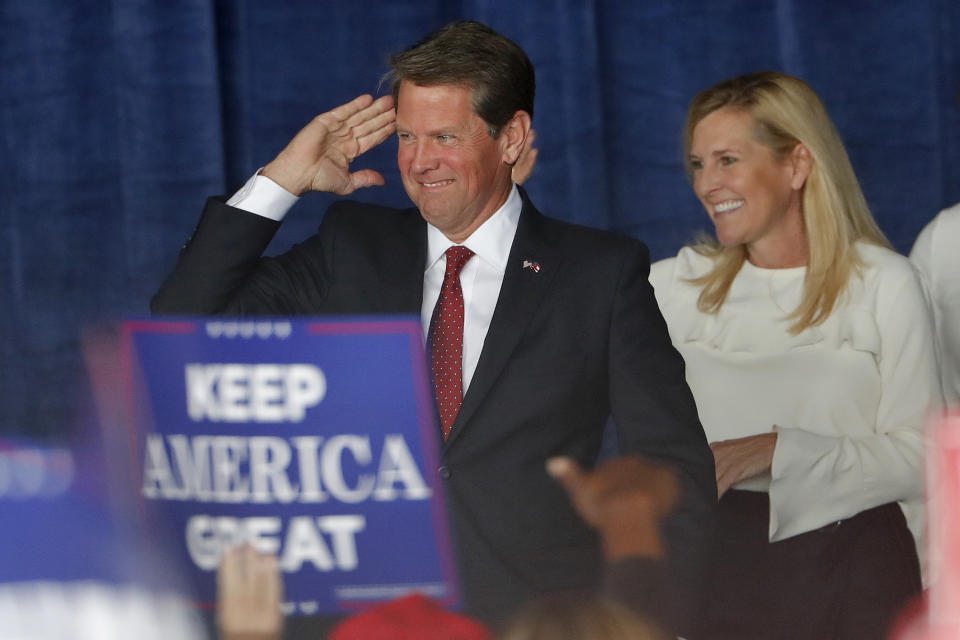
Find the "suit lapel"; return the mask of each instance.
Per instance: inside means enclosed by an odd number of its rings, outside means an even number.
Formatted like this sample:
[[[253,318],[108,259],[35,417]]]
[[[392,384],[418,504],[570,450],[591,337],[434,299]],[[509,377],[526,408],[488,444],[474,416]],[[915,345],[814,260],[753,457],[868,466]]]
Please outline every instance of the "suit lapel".
[[[468,427],[469,422],[484,401],[506,365],[535,312],[539,307],[555,275],[559,271],[562,255],[544,228],[546,220],[533,206],[522,188],[523,207],[509,257],[497,303],[476,369],[444,449],[448,449]]]
[[[386,244],[379,255],[382,259],[380,285],[378,296],[381,311],[388,313],[402,312],[420,315],[422,300],[422,294],[426,255],[426,224],[416,209],[408,209],[400,213],[404,218],[398,225],[394,233],[386,237]]]

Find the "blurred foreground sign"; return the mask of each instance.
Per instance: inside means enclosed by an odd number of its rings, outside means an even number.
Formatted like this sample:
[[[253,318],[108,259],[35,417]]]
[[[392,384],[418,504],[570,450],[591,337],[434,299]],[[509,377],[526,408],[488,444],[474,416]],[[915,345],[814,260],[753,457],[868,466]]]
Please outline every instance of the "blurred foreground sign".
[[[246,542],[262,551],[277,554],[284,575],[288,613],[308,614],[334,612],[416,591],[454,605],[457,598],[443,496],[437,475],[438,434],[428,381],[419,318],[394,317],[320,321],[273,319],[252,321],[168,319],[126,322],[132,438],[145,517],[151,530],[183,542],[175,545],[187,565],[194,568],[201,601],[215,601],[215,572],[225,548]]]
[[[954,640],[960,637],[960,411],[954,411],[931,417],[926,450],[926,470],[928,565],[929,584],[923,595],[902,614],[890,635],[891,640]]]
[[[207,638],[200,615],[184,598],[184,588],[166,560],[157,557],[136,532],[125,527],[127,521],[115,518],[112,509],[89,491],[88,476],[103,467],[85,451],[17,438],[0,438],[0,631],[0,638],[30,640],[130,640],[201,640]]]

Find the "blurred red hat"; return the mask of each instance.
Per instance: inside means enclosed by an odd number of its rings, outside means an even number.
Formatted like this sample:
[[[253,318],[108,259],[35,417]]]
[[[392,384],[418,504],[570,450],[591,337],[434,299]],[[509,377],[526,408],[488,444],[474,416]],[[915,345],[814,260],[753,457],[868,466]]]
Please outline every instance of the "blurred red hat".
[[[329,636],[329,640],[493,640],[493,634],[480,623],[464,616],[446,611],[440,603],[421,594],[413,594],[379,605],[340,623]]]

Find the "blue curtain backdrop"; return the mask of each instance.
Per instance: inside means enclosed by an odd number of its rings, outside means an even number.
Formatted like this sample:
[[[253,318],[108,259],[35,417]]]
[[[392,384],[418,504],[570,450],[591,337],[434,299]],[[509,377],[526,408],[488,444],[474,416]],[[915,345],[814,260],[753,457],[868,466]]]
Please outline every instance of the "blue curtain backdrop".
[[[258,167],[269,161],[310,117],[365,92],[379,93],[387,56],[449,20],[466,17],[482,20],[517,41],[530,54],[539,75],[534,123],[542,154],[528,189],[540,208],[552,216],[636,235],[647,242],[655,259],[670,255],[708,223],[684,178],[679,140],[686,105],[697,91],[733,74],[775,68],[805,77],[820,93],[843,135],[875,216],[899,250],[907,251],[920,228],[943,206],[960,200],[960,2],[956,0],[566,0],[485,1],[401,0],[260,2],[197,0],[3,0],[0,4],[0,349],[0,426],[8,432],[57,433],[70,425],[85,389],[80,338],[85,328],[130,313],[142,313],[194,224],[206,195],[233,191]],[[359,199],[396,204],[407,203],[395,166],[395,142],[389,141],[356,163],[383,171],[388,185],[356,194]],[[277,252],[314,229],[331,197],[313,194],[303,198],[270,249]]]

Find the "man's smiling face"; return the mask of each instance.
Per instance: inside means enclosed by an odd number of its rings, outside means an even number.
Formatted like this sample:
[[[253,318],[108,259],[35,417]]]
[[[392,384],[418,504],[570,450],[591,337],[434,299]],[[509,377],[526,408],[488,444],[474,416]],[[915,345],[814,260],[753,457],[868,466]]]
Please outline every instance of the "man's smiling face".
[[[485,121],[475,113],[471,102],[472,89],[459,85],[420,86],[405,80],[399,88],[397,110],[398,164],[405,189],[425,220],[435,226],[454,242],[461,243],[505,202],[512,185],[511,168],[505,161],[506,135],[491,139]]]

